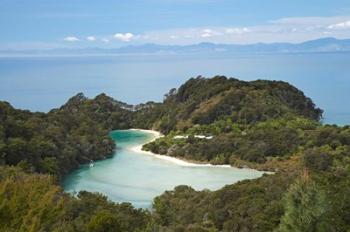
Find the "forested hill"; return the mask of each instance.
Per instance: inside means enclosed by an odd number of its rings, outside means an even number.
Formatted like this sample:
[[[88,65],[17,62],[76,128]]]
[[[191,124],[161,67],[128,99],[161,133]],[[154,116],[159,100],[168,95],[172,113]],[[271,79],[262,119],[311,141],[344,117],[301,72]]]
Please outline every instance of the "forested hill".
[[[106,95],[102,94],[93,99],[89,99],[80,93],[73,97],[64,105],[60,109],[55,109],[46,114],[44,113],[34,113],[27,111],[15,109],[8,103],[4,102],[0,102],[0,160],[2,164],[20,166],[26,170],[42,173],[48,173],[58,175],[59,177],[78,167],[78,165],[94,160],[102,159],[113,154],[115,148],[115,144],[109,136],[110,130],[130,128],[131,124],[131,112],[128,105],[114,100]]]
[[[135,125],[152,127],[161,131],[167,133],[173,130],[185,130],[195,125],[201,125],[210,124],[219,120],[228,119],[241,124],[248,124],[286,116],[299,116],[318,121],[322,116],[322,110],[316,108],[311,99],[307,97],[299,90],[293,86],[285,82],[260,80],[248,82],[222,76],[217,76],[212,78],[197,77],[189,80],[179,88],[170,90],[165,96],[164,104],[154,104],[150,103],[143,106],[136,114],[134,122]],[[143,124],[146,118],[146,125]]]
[[[178,89],[173,89],[166,95],[163,103],[139,110],[135,114],[134,123],[140,121],[137,117],[143,118],[156,119],[147,126],[163,131],[166,136],[144,146],[144,149],[160,154],[172,156],[194,161],[217,164],[230,164],[234,166],[249,166],[275,170],[277,166],[268,164],[282,158],[287,159],[302,147],[307,147],[310,134],[320,125],[319,121],[322,116],[322,111],[301,91],[286,82],[260,80],[248,82],[222,76],[217,76],[212,78],[199,77],[190,79]],[[211,139],[203,139],[204,136]]]
[[[77,118],[81,117],[80,122],[85,122],[87,118],[93,120],[95,123],[102,124],[104,128],[111,130],[116,129],[126,129],[132,127],[132,112],[133,106],[116,100],[110,97],[103,93],[99,95],[92,99],[87,98],[83,93],[78,93],[78,94],[69,99],[66,104],[65,104],[58,109],[55,109],[49,112],[49,115],[60,115],[71,116]]]

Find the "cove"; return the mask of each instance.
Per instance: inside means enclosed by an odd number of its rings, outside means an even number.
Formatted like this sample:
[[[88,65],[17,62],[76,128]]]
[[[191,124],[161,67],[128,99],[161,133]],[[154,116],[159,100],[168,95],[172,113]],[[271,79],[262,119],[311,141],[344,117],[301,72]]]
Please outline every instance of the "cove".
[[[107,196],[111,200],[117,202],[129,202],[139,208],[150,208],[153,198],[161,194],[167,190],[172,190],[175,186],[182,185],[188,185],[197,190],[209,189],[210,190],[217,190],[228,184],[232,184],[241,180],[257,178],[261,176],[264,172],[248,169],[241,169],[230,167],[202,166],[182,166],[167,160],[160,159],[154,156],[145,154],[133,149],[153,139],[155,135],[146,131],[130,130],[117,130],[110,133],[111,137],[117,142],[117,148],[113,157],[105,160],[95,162],[94,167],[90,168],[89,165],[83,165],[65,177],[62,184],[65,191],[72,193],[84,190],[92,192],[99,192]]]

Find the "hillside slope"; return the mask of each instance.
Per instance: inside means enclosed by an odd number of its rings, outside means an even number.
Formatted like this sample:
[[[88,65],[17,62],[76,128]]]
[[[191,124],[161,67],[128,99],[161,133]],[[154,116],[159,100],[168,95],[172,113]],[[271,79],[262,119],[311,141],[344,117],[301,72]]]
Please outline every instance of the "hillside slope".
[[[34,113],[27,111],[15,109],[7,102],[0,102],[0,163],[8,165],[18,165],[27,170],[42,173],[49,173],[61,176],[76,168],[81,164],[94,160],[103,159],[113,154],[115,147],[115,143],[109,136],[109,130],[129,128],[131,123],[131,111],[126,109],[127,105],[116,101],[102,94],[93,99],[88,99],[82,94],[77,94],[59,109],[55,109],[46,114],[44,113]]]
[[[185,130],[197,124],[202,125],[206,125],[222,119],[228,119],[241,124],[248,124],[289,115],[299,116],[318,121],[322,116],[322,110],[316,108],[311,99],[307,97],[299,90],[293,86],[285,82],[279,81],[269,81],[261,80],[248,82],[222,76],[217,76],[212,78],[204,78],[202,77],[192,78],[177,89],[170,90],[162,104],[154,104],[150,103],[137,111],[136,117],[154,119],[152,127],[159,130],[164,133],[168,133],[172,130]]]
[[[162,131],[166,136],[144,146],[144,149],[160,154],[172,156],[194,161],[205,162],[210,162],[214,164],[229,164],[240,167],[244,161],[261,164],[279,158],[287,158],[297,152],[300,146],[305,146],[307,142],[307,135],[304,130],[313,130],[317,128],[323,111],[316,107],[310,98],[306,97],[300,90],[285,82],[260,80],[247,82],[221,76],[211,78],[198,77],[190,79],[178,89],[171,90],[167,95],[163,103],[137,111],[134,115],[150,119],[155,118],[154,123],[147,122],[148,126]],[[266,165],[262,168],[270,166],[274,169],[273,165]]]

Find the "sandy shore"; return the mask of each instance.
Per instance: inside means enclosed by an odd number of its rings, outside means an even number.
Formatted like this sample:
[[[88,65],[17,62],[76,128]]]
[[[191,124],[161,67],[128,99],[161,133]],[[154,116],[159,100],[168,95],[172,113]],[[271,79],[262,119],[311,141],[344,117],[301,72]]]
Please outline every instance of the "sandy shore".
[[[219,165],[205,164],[201,164],[193,163],[179,159],[174,157],[170,157],[170,156],[156,154],[149,151],[143,151],[142,149],[143,143],[142,145],[131,147],[130,150],[140,153],[147,154],[145,155],[150,155],[159,159],[161,159],[181,166],[192,167],[216,167],[231,168],[231,166],[229,165]],[[151,133],[153,136],[153,138],[147,142],[155,141],[154,140],[156,139],[162,136],[164,136],[159,132],[151,130],[137,129],[132,129],[130,130],[135,130],[142,131],[147,133]]]
[[[154,137],[152,140],[152,141],[162,136],[163,136],[160,132],[152,130],[140,129],[130,129],[128,130],[140,131],[148,133],[150,133],[155,136]]]

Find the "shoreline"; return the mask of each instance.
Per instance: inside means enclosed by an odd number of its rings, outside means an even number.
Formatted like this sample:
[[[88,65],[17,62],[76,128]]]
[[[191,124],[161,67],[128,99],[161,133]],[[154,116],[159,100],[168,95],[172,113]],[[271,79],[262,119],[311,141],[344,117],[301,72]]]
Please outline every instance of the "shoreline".
[[[195,163],[183,160],[178,158],[172,157],[165,155],[161,155],[153,153],[154,152],[146,151],[142,150],[142,146],[145,144],[143,144],[129,148],[129,150],[147,155],[153,156],[153,157],[176,164],[180,166],[189,167],[214,167],[231,168],[235,168],[230,165],[215,165],[207,163],[208,164],[203,164]],[[148,143],[153,141],[162,136],[163,136],[160,132],[152,130],[140,129],[129,129],[135,131],[140,131],[152,134],[153,138],[146,142]]]
[[[139,131],[148,133],[152,134],[155,138],[154,138],[150,141],[148,142],[150,142],[158,138],[163,136],[160,132],[153,130],[141,129],[137,129],[133,128],[128,130],[135,131]]]

